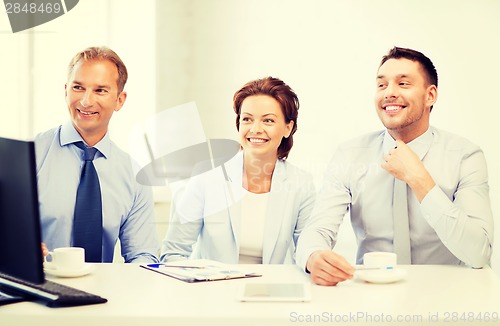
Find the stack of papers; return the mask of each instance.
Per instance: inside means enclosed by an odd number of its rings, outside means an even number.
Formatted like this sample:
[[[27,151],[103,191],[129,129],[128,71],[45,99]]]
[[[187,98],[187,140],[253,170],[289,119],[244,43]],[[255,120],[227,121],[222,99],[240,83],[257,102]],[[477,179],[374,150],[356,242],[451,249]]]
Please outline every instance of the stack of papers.
[[[196,260],[183,260],[172,262],[155,264],[139,265],[144,268],[182,281],[191,283],[196,282],[201,282],[223,280],[242,278],[257,277],[261,276],[261,274],[246,270],[241,269],[236,265],[227,265],[213,260],[199,259]]]

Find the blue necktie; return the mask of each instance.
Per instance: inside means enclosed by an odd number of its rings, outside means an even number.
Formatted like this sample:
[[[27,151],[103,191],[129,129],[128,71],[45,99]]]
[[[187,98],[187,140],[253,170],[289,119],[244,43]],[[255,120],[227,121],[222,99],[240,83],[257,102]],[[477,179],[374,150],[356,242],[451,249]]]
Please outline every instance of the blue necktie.
[[[87,147],[81,142],[76,142],[75,145],[84,151],[84,163],[81,174],[80,182],[78,187],[74,214],[73,231],[73,245],[76,247],[81,247],[85,249],[85,262],[102,262],[102,205],[100,185],[99,180],[93,161],[97,149],[93,148]]]

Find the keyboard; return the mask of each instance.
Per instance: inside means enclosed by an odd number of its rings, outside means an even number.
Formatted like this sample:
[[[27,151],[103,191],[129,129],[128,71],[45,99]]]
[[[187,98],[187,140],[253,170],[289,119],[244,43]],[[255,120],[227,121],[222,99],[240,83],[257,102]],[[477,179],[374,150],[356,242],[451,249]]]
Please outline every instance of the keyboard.
[[[22,296],[14,295],[7,293],[1,292],[0,290],[0,306],[3,305],[4,305],[17,302],[26,301]]]
[[[97,295],[77,289],[58,283],[46,280],[41,284],[36,284],[19,279],[3,273],[0,273],[0,288],[5,292],[15,295],[23,294],[33,298],[39,299],[45,302],[50,307],[63,307],[106,303],[108,300]]]

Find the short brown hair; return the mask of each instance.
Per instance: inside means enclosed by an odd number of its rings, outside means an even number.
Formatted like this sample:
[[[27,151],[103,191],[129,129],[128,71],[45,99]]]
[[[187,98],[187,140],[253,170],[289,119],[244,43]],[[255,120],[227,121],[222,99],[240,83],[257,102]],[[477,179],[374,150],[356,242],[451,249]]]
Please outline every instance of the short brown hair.
[[[256,95],[266,95],[275,99],[280,105],[287,124],[293,121],[293,126],[289,137],[282,139],[277,151],[279,159],[286,159],[293,145],[293,135],[297,129],[297,121],[299,106],[299,101],[295,92],[286,84],[280,79],[272,77],[268,77],[260,79],[254,80],[247,83],[239,90],[234,94],[233,101],[233,108],[236,114],[236,124],[237,130],[239,130],[241,109],[241,106],[245,98]]]
[[[128,74],[127,69],[125,65],[118,55],[112,50],[106,47],[89,47],[84,50],[77,53],[71,60],[68,67],[68,80],[75,66],[79,61],[104,60],[108,60],[116,65],[118,73],[118,78],[117,82],[118,94],[122,92],[128,78]]]

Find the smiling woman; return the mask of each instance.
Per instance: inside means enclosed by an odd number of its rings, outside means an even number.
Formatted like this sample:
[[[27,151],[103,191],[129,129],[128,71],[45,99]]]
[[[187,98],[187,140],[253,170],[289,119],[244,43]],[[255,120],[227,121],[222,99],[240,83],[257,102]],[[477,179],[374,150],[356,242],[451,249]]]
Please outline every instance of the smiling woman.
[[[290,135],[294,122],[293,120],[286,122],[282,112],[280,103],[272,97],[267,95],[255,95],[245,98],[241,106],[239,129],[240,141],[241,145],[246,152],[246,159],[265,159],[268,157],[273,163],[278,156],[278,149],[282,142],[286,140]]]
[[[162,253],[162,260],[166,261],[191,257],[209,259],[230,263],[294,263],[295,247],[297,240],[309,217],[313,205],[315,192],[311,176],[286,161],[293,144],[293,135],[296,130],[299,105],[298,97],[293,90],[280,79],[269,77],[249,82],[236,92],[233,98],[233,105],[236,116],[236,124],[240,137],[241,152],[221,167],[198,177],[192,178],[180,195],[175,197],[173,216],[163,244]]]
[[[237,115],[236,124],[240,137],[240,143],[244,151],[243,184],[244,188],[253,193],[267,193],[270,189],[272,176],[277,158],[281,160],[286,159],[293,145],[293,135],[297,129],[297,122],[299,103],[297,96],[287,85],[277,78],[270,77],[249,82],[234,95],[234,109]]]

